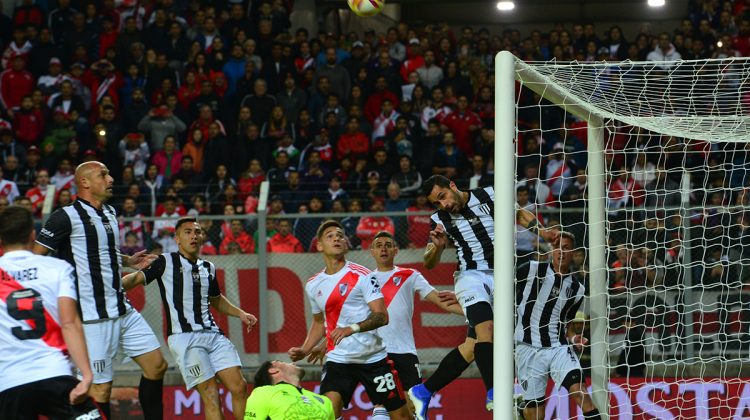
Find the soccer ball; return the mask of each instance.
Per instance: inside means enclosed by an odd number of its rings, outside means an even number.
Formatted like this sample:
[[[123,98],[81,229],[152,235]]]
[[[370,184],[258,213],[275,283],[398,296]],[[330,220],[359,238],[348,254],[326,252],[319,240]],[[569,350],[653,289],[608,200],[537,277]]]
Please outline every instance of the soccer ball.
[[[381,12],[385,4],[385,0],[347,0],[349,6],[354,13],[359,16],[366,17],[373,16]]]

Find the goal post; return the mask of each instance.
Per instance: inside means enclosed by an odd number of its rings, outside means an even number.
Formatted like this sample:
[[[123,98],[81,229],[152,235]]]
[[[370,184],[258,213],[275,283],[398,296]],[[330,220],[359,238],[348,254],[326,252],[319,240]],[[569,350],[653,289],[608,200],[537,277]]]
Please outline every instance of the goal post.
[[[591,395],[603,418],[625,418],[646,414],[660,418],[738,418],[750,415],[750,389],[741,391],[742,377],[750,377],[750,332],[744,324],[750,321],[750,311],[739,307],[750,303],[750,245],[750,195],[750,123],[750,60],[739,58],[668,62],[571,63],[549,62],[524,62],[505,50],[495,58],[495,135],[494,166],[496,243],[495,264],[495,419],[514,418],[515,375],[513,326],[515,315],[515,269],[523,233],[515,224],[516,186],[536,185],[532,192],[552,190],[540,202],[533,196],[529,203],[542,217],[574,232],[585,263],[577,262],[580,273],[585,273],[588,291],[584,306],[589,337]],[[560,400],[550,400],[558,416],[582,417]],[[541,145],[535,156],[519,154],[522,140]],[[545,258],[549,250],[537,243],[526,255]],[[575,182],[583,185],[580,198],[562,192]],[[539,161],[536,178],[529,178],[535,163]],[[560,153],[552,167],[550,154]]]

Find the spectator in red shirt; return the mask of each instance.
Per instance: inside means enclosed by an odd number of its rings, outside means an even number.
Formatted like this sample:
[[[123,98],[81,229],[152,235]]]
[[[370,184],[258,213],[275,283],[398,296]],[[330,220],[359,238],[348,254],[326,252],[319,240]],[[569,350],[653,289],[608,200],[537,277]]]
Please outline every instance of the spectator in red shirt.
[[[301,253],[305,251],[301,243],[291,232],[291,225],[288,219],[280,219],[277,224],[277,233],[270,238],[267,243],[267,248],[268,252],[281,253]]]
[[[456,145],[464,155],[470,158],[474,156],[473,139],[474,133],[482,127],[482,122],[479,116],[468,108],[469,104],[468,98],[463,95],[458,98],[457,105],[457,109],[446,117],[441,123],[453,133],[456,141]]]
[[[23,97],[31,94],[35,86],[35,80],[31,73],[26,70],[26,62],[24,56],[16,55],[11,62],[11,68],[6,70],[0,74],[0,99],[4,107],[8,110],[16,111],[20,106]]]
[[[239,246],[243,254],[248,254],[255,253],[255,244],[252,238],[244,229],[243,222],[239,219],[232,219],[230,227],[230,231],[225,236],[220,246],[219,253],[222,255],[226,255],[230,254],[228,247],[230,243],[234,242]]]
[[[29,189],[24,195],[30,199],[32,207],[35,217],[40,217],[42,208],[47,192],[47,188],[50,182],[50,175],[46,169],[42,169],[37,172],[37,174],[34,187]]]
[[[385,77],[381,76],[377,78],[375,85],[375,91],[368,98],[365,104],[364,114],[368,121],[372,124],[381,112],[381,104],[387,99],[391,101],[393,108],[397,108],[399,104],[397,96],[392,92],[387,89],[387,82]]]
[[[408,248],[423,248],[427,246],[429,234],[432,228],[430,214],[424,214],[420,215],[411,215],[407,216],[408,230],[408,240],[409,238]],[[429,204],[424,192],[420,189],[418,191],[414,205],[406,209],[407,212],[431,212],[433,209]]]
[[[375,215],[369,215],[361,218],[356,230],[356,236],[360,239],[362,249],[369,249],[372,242],[376,234],[381,231],[386,231],[395,236],[395,226],[393,221],[389,216]],[[372,202],[369,210],[374,213],[380,213],[384,211],[384,204],[382,200],[377,199]]]
[[[12,125],[14,130],[16,139],[25,146],[28,147],[36,143],[41,137],[44,132],[44,117],[41,110],[33,107],[33,101],[30,95],[27,95],[22,98],[20,111],[15,112]]]

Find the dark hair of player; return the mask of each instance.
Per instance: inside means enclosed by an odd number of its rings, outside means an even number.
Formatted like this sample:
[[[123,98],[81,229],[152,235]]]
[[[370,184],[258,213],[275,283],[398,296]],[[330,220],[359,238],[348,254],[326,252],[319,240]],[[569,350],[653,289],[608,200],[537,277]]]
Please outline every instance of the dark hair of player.
[[[197,218],[195,217],[190,216],[186,216],[178,219],[178,220],[175,227],[175,231],[178,231],[183,224],[188,223],[197,223]]]
[[[442,188],[449,188],[451,181],[447,178],[441,175],[432,175],[425,181],[422,188],[425,194],[425,195],[429,196],[432,192],[433,189],[436,185]]]
[[[32,231],[34,227],[32,212],[26,208],[16,205],[12,205],[3,210],[0,214],[0,240],[5,246],[12,245],[26,244],[29,240]]]
[[[327,220],[323,222],[322,222],[317,231],[316,235],[319,242],[322,238],[323,234],[325,230],[331,227],[336,227],[342,230],[343,231],[344,229],[340,222],[339,222],[335,220]]]
[[[267,361],[261,364],[256,373],[254,377],[254,387],[258,387],[262,386],[273,385],[271,377],[268,370],[272,367],[272,361]]]

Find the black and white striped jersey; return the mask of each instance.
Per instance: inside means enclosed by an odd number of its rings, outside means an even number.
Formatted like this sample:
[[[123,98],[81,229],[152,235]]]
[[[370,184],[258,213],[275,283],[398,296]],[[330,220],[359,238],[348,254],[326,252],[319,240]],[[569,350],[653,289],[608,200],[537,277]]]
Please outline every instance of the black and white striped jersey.
[[[566,323],[573,319],[585,296],[585,288],[583,284],[577,277],[572,275],[562,276],[555,273],[548,262],[530,261],[519,266],[516,275],[516,308],[515,341],[525,343],[537,347],[557,347],[568,344],[566,333]]]
[[[430,215],[433,225],[441,224],[456,247],[457,253],[459,270],[493,270],[494,261],[494,187],[487,187],[470,190],[467,204],[457,215],[444,210],[439,210]]]
[[[75,280],[79,299],[78,303],[83,322],[115,318],[126,314],[131,307],[121,286],[122,268],[117,217],[113,207],[105,204],[99,210],[85,200],[79,198],[74,203],[56,210],[52,213],[37,237],[36,242],[49,249],[57,252],[57,256],[71,264],[75,270]]]
[[[221,293],[216,276],[216,268],[213,263],[199,259],[194,263],[177,252],[160,255],[151,266],[143,271],[145,277],[146,285],[156,279],[159,288],[165,312],[168,335],[199,331],[221,331],[215,322],[209,309],[209,297],[219,297]]]

